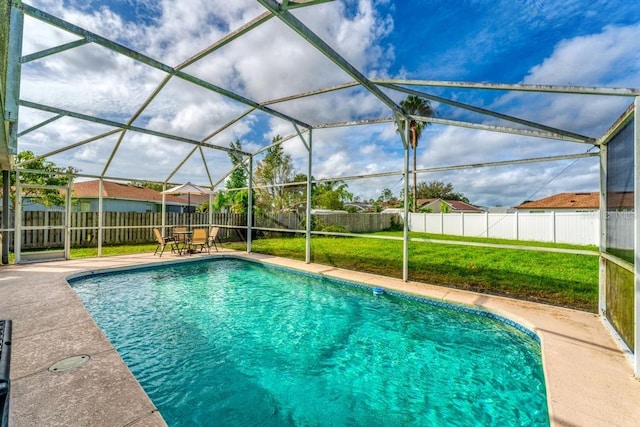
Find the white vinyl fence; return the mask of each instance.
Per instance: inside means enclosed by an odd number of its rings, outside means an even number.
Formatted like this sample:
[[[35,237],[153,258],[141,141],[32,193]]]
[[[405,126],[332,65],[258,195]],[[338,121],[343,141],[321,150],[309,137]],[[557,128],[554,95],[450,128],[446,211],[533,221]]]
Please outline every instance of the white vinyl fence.
[[[411,213],[409,220],[409,229],[413,231],[439,234],[535,241],[588,245],[599,245],[599,226],[600,220],[598,212],[574,212],[522,213]],[[633,228],[633,221],[629,223]]]

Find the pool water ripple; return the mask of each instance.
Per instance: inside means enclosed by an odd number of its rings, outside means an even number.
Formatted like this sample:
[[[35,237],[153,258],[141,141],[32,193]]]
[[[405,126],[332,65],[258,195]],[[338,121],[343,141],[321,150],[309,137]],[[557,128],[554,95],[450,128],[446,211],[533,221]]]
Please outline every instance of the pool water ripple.
[[[192,425],[370,425],[549,425],[539,344],[520,330],[490,318],[389,295],[373,296],[370,291],[240,260],[227,259],[118,274],[93,276],[73,282],[73,287],[171,426]]]

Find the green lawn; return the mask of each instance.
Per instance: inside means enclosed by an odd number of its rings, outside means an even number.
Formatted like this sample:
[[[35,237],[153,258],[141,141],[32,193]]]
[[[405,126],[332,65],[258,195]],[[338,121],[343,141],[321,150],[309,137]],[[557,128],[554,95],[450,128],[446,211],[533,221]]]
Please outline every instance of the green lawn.
[[[516,249],[504,249],[423,242],[409,242],[409,276],[410,280],[540,302],[592,312],[597,312],[598,288],[598,257],[594,256],[524,250]],[[312,262],[353,270],[368,272],[398,278],[402,278],[402,241],[353,237],[327,237],[315,236],[312,240]],[[255,252],[301,260],[305,259],[305,239],[301,237],[255,239],[251,248]],[[595,251],[596,247],[562,245],[534,242],[517,242],[505,240],[433,235],[422,233],[410,233],[411,237],[438,240],[463,240],[499,244],[570,248]],[[137,245],[103,246],[102,256],[152,252],[156,249],[155,243]],[[97,248],[74,248],[71,252],[72,258],[96,257]],[[224,246],[240,250],[247,250],[244,243],[231,243]],[[378,235],[401,237],[403,232],[383,232]]]
[[[102,247],[102,256],[109,256],[142,253],[154,252],[157,245],[156,243],[150,243],[146,244],[124,245],[106,245]],[[97,247],[90,247],[86,248],[71,248],[71,258],[77,258],[98,257],[98,252]],[[166,250],[170,250],[168,246]]]
[[[558,305],[591,312],[597,312],[598,288],[598,257],[594,256],[512,249],[504,249],[419,242],[409,242],[409,276],[410,280]],[[402,241],[383,239],[321,237],[317,236],[312,239],[312,262],[399,278],[402,278]],[[254,252],[304,260],[305,254],[305,239],[301,237],[291,238],[275,238],[254,240],[252,246]],[[413,236],[443,240],[443,236],[427,236],[420,232]],[[244,244],[232,244],[233,249],[246,249]],[[490,239],[479,240],[490,243],[506,243]],[[573,247],[584,250],[594,250],[594,247]],[[402,235],[393,232],[381,234]],[[535,243],[526,242],[529,246]]]

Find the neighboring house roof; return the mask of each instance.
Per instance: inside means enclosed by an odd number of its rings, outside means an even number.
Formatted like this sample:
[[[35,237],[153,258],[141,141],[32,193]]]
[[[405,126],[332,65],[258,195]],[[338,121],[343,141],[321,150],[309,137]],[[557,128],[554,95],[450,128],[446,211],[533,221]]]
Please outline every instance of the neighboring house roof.
[[[515,207],[517,209],[599,209],[600,196],[599,192],[588,192],[583,193],[561,193],[548,197],[533,201],[527,202]]]
[[[103,181],[103,198],[146,201],[162,203],[162,193],[156,191],[152,189],[137,186],[129,184],[123,184],[111,181]],[[99,180],[91,180],[93,181],[74,182],[72,186],[72,192],[74,197],[79,198],[99,198]],[[186,204],[186,197],[178,196],[167,194],[165,199],[167,203],[176,204]]]
[[[418,199],[418,203],[417,203],[420,208],[424,208],[430,205],[437,207],[442,203],[446,204],[450,207],[452,212],[482,212],[482,210],[468,203],[460,201],[454,200],[445,200],[437,198],[431,198],[429,199]]]

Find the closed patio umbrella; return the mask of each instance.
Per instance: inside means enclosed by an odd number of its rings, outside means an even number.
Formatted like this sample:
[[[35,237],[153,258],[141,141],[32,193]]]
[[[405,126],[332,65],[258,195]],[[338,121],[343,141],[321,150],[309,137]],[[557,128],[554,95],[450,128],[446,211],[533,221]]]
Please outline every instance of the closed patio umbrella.
[[[174,187],[163,192],[165,194],[186,194],[188,197],[188,212],[189,210],[188,219],[188,228],[190,231],[191,225],[190,199],[191,194],[204,195],[212,193],[207,189],[191,183],[187,181],[187,183]]]

